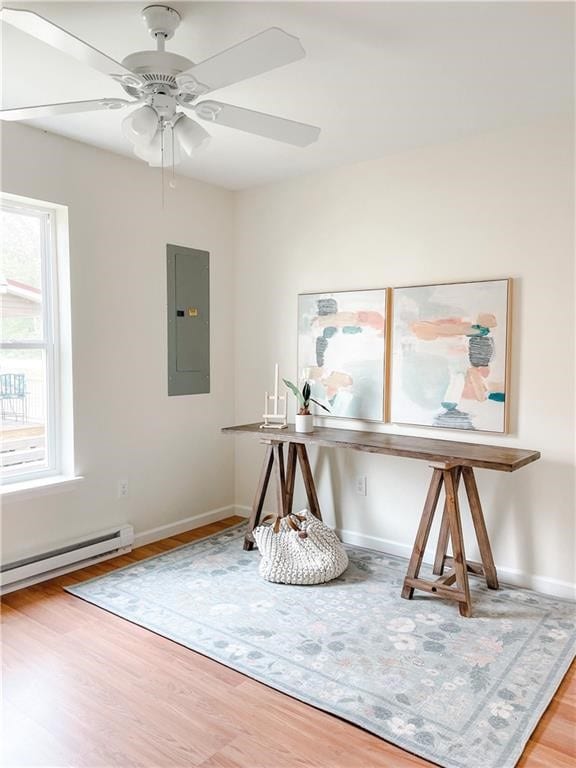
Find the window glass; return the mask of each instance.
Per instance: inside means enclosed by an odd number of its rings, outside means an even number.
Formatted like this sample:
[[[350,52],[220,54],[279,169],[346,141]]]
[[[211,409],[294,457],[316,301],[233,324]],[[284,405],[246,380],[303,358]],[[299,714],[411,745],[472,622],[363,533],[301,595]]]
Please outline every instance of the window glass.
[[[0,354],[0,386],[1,432],[2,448],[0,454],[0,463],[3,475],[10,475],[18,472],[42,469],[49,465],[49,453],[47,441],[47,388],[45,351],[40,349],[24,350],[1,349]]]
[[[2,308],[1,337],[2,341],[22,341],[41,340],[43,336],[43,309],[42,305],[43,273],[42,257],[45,246],[47,214],[34,215],[3,209],[1,213],[0,285],[2,292]]]
[[[0,477],[3,481],[25,479],[57,472],[59,463],[57,426],[60,422],[57,398],[58,376],[55,351],[59,340],[54,338],[54,323],[49,311],[56,305],[56,296],[50,295],[56,265],[51,234],[54,211],[47,207],[5,200],[0,211]]]

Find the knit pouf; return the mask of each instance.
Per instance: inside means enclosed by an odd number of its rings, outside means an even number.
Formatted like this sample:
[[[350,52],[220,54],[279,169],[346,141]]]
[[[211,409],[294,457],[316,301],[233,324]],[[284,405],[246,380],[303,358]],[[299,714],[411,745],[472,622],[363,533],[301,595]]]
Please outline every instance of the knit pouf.
[[[259,573],[266,581],[288,584],[309,585],[327,582],[339,576],[348,567],[348,556],[335,532],[306,509],[296,515],[292,515],[277,520],[275,525],[261,525],[253,530],[254,539],[262,556],[259,567]]]

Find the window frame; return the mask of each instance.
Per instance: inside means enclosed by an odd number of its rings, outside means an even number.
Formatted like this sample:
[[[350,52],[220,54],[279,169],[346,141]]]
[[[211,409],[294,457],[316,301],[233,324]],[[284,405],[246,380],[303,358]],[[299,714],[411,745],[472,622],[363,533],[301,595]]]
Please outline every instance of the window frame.
[[[63,309],[59,292],[61,245],[58,241],[59,218],[67,209],[61,206],[5,193],[0,194],[0,208],[11,213],[37,217],[41,222],[42,334],[42,339],[37,341],[0,341],[0,349],[34,350],[38,349],[44,352],[45,370],[45,397],[46,413],[45,442],[46,460],[43,466],[35,468],[3,468],[0,474],[0,485],[7,487],[12,484],[36,481],[62,475],[64,463],[62,431],[64,415],[62,411],[61,384],[62,369],[60,351],[61,344],[60,327],[60,315]]]

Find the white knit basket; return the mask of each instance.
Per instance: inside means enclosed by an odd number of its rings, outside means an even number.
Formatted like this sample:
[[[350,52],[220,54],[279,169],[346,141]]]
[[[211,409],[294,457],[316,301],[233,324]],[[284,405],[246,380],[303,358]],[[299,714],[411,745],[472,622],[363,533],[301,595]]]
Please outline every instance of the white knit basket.
[[[280,519],[276,526],[266,525],[261,525],[253,530],[253,536],[262,557],[259,567],[259,573],[266,581],[288,584],[309,585],[327,582],[339,576],[348,567],[348,556],[335,532],[306,509],[298,514],[302,520],[298,521],[300,530],[293,530],[286,518]],[[275,526],[278,532],[274,531]]]

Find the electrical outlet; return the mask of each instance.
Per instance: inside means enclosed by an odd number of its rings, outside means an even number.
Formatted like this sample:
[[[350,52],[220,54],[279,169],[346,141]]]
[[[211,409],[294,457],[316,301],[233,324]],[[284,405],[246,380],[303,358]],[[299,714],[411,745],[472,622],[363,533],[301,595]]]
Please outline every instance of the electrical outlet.
[[[118,498],[124,498],[128,497],[129,493],[129,487],[127,479],[122,479],[118,481]]]
[[[363,496],[367,496],[367,476],[357,476],[355,482],[355,488],[357,494]]]

